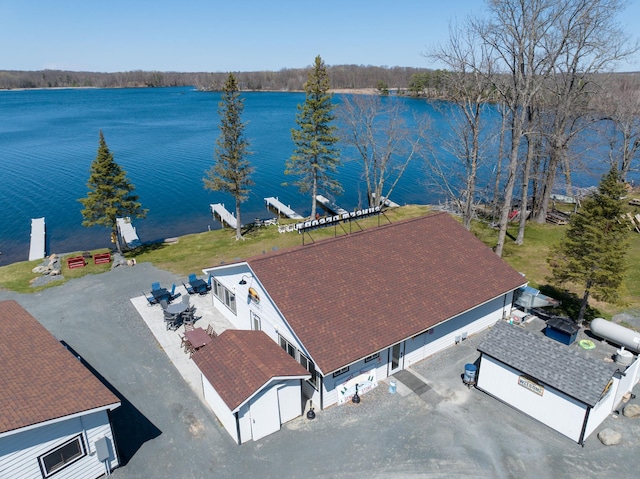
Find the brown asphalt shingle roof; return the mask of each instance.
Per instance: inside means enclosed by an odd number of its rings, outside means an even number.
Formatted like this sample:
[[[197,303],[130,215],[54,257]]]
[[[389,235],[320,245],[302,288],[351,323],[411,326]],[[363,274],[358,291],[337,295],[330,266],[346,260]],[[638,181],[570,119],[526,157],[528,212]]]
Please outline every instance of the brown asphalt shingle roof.
[[[200,370],[230,409],[234,410],[266,384],[271,378],[290,377],[310,377],[309,373],[262,331],[242,330],[226,330],[221,335],[216,337],[205,347],[196,352],[193,356],[194,361]]]
[[[119,403],[119,399],[104,386],[99,380],[32,316],[15,301],[0,301],[0,433],[6,432],[77,413]]]
[[[444,212],[379,227],[249,260],[249,264],[321,371],[326,374],[424,331],[435,325],[525,284],[526,280],[454,219]]]

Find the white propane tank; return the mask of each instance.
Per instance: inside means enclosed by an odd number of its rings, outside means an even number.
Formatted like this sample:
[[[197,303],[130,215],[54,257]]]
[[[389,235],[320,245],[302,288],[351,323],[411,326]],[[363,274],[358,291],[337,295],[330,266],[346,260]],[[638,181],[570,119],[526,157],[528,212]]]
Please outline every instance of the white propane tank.
[[[596,335],[613,343],[617,344],[637,353],[640,353],[640,333],[601,318],[596,318],[591,321],[590,326],[591,331]]]

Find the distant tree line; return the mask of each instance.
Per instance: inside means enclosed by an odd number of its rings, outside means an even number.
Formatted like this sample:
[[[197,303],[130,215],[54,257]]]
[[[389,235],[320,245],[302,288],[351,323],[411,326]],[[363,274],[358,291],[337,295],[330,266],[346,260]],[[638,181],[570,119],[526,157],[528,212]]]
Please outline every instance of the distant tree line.
[[[99,72],[84,72],[53,70],[29,71],[16,71],[0,70],[0,89],[61,88],[116,88],[194,86],[201,90],[223,91],[229,72],[210,73],[206,72],[179,72],[135,71],[109,73]],[[354,65],[327,66],[332,89],[343,89],[379,88],[383,84],[389,89],[408,90],[413,83],[421,84],[414,77],[420,78],[431,70],[426,69],[403,67],[385,67]],[[276,91],[302,91],[310,68],[287,69],[276,71],[233,72],[237,80],[239,90]]]

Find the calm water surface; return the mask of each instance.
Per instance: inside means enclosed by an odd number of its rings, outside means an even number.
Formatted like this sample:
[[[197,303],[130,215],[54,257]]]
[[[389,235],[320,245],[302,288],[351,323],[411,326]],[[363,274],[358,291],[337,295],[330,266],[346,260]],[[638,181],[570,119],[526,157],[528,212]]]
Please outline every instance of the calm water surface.
[[[223,202],[232,210],[232,197],[202,189],[204,172],[212,165],[215,141],[219,133],[218,103],[221,94],[198,92],[190,88],[163,88],[159,89],[105,89],[6,91],[0,92],[0,162],[2,169],[0,208],[3,213],[0,223],[0,265],[28,259],[30,218],[45,217],[47,234],[47,253],[56,253],[110,246],[108,230],[98,227],[82,228],[81,206],[77,199],[86,196],[89,168],[97,153],[99,130],[103,130],[108,145],[116,161],[127,171],[144,207],[150,209],[147,218],[133,222],[142,241],[149,241],[221,227],[211,216],[209,203]],[[249,158],[256,168],[251,196],[243,206],[243,222],[274,216],[264,208],[264,197],[276,196],[303,215],[310,212],[310,201],[293,187],[284,187],[284,162],[292,153],[290,130],[294,127],[298,104],[305,100],[302,93],[246,93],[243,120],[247,122],[246,135],[254,154]],[[416,161],[407,171],[391,198],[399,203],[426,203],[435,199],[424,184],[423,166]],[[358,206],[364,196],[358,163],[350,162],[340,169],[340,179],[346,191],[336,202],[348,210]],[[436,114],[425,102],[406,99],[412,110],[422,114]]]

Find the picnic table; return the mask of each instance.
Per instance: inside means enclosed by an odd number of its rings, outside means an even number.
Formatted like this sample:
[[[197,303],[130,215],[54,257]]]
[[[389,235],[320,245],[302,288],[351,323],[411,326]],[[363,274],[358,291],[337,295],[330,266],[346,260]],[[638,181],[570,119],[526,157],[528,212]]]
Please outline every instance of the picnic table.
[[[185,331],[184,335],[186,340],[188,341],[196,351],[212,341],[212,338],[208,335],[204,329],[199,327],[189,331]]]

